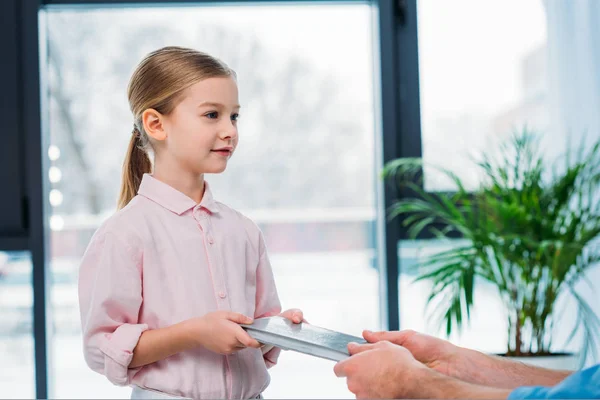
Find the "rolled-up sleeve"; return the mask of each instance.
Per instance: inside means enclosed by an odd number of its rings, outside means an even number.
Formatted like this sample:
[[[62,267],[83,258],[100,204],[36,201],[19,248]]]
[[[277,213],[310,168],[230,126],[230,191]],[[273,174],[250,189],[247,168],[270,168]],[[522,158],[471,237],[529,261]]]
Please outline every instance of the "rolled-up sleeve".
[[[138,323],[139,310],[142,303],[142,250],[135,240],[124,235],[104,230],[96,233],[92,239],[82,259],[79,274],[79,298],[85,361],[91,369],[106,376],[114,385],[127,386],[139,369],[128,369],[133,357],[133,351],[142,333],[147,329],[147,325]]]
[[[281,306],[274,278],[263,235],[260,232],[259,239],[259,254],[260,256],[256,276],[256,301],[255,314],[254,318],[260,318],[281,314]],[[267,368],[274,366],[277,362],[281,349],[269,346],[263,347],[263,355]]]

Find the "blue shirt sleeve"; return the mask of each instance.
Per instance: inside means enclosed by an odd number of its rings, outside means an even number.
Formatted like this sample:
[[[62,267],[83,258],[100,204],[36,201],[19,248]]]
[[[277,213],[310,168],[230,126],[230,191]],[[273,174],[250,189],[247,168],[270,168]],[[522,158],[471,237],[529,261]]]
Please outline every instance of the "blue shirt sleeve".
[[[511,392],[508,398],[509,400],[524,399],[600,399],[600,364],[594,366],[575,373],[571,375],[555,386],[551,387],[538,386],[526,387],[520,387]]]

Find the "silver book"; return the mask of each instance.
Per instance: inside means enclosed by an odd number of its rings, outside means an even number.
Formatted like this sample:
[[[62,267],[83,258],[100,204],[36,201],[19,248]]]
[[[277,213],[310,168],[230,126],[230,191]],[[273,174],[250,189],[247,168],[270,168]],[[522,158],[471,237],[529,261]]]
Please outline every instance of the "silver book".
[[[253,323],[248,325],[244,324],[241,325],[248,333],[252,337],[262,344],[275,346],[285,350],[289,350],[317,357],[334,361],[340,361],[349,357],[347,346],[349,342],[363,343],[367,342],[362,338],[330,330],[306,323],[295,324],[285,318],[278,316],[255,319]]]

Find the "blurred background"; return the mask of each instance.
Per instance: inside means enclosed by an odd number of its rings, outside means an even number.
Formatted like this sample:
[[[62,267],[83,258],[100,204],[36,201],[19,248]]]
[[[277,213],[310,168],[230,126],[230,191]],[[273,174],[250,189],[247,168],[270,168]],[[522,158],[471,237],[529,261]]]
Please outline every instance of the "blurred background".
[[[387,218],[391,205],[406,194],[382,178],[383,167],[392,160],[414,157],[452,171],[471,193],[487,184],[472,159],[500,153],[501,145],[523,129],[537,133],[539,152],[552,168],[571,143],[590,149],[600,138],[600,3],[593,0],[456,0],[254,2],[9,0],[4,3],[0,39],[8,45],[0,70],[8,94],[0,113],[8,123],[0,151],[3,182],[7,184],[0,207],[0,398],[128,398],[131,389],[116,387],[84,365],[77,295],[78,263],[95,229],[115,211],[122,162],[133,124],[126,98],[126,84],[137,63],[150,51],[166,45],[190,46],[221,58],[238,73],[242,107],[239,148],[225,173],[207,177],[216,198],[254,219],[265,234],[282,303],[302,309],[310,323],[359,336],[363,329],[415,329],[446,337],[447,326],[435,324],[425,306],[434,286],[427,279],[414,283],[419,262],[431,255],[470,242],[464,237],[441,238],[429,233],[414,238],[400,220]],[[470,318],[448,335],[453,342],[491,353],[505,353],[511,334],[504,301],[493,282],[475,276]],[[333,376],[333,362],[284,351],[264,397],[275,398],[352,398],[343,381]],[[581,296],[594,311],[600,310],[598,292],[573,280],[574,292],[561,291],[551,328],[551,351],[580,353],[581,344],[599,332],[595,327],[568,337],[577,322],[577,296]],[[456,182],[426,170],[420,185],[428,193],[454,193]],[[600,280],[593,256],[579,277],[593,285]],[[593,353],[583,362],[594,363]]]

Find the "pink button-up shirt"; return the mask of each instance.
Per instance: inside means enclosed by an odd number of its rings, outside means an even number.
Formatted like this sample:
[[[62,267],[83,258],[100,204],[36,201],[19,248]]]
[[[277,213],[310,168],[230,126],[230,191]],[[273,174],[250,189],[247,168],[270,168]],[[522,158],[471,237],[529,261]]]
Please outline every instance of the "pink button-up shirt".
[[[180,353],[163,360],[135,369],[128,368],[140,336],[145,330],[162,328],[218,310],[234,311],[256,318],[279,314],[281,308],[262,233],[252,221],[236,211],[214,200],[207,184],[200,204],[168,185],[146,174],[143,179],[137,195],[129,204],[106,221],[95,233],[85,253],[80,267],[79,292],[85,359],[90,368],[104,375],[116,385],[135,385],[181,397],[204,398],[254,398],[266,388],[270,380],[267,368],[276,363],[280,350],[276,348],[263,354],[263,350],[250,348],[225,356],[200,348]]]

